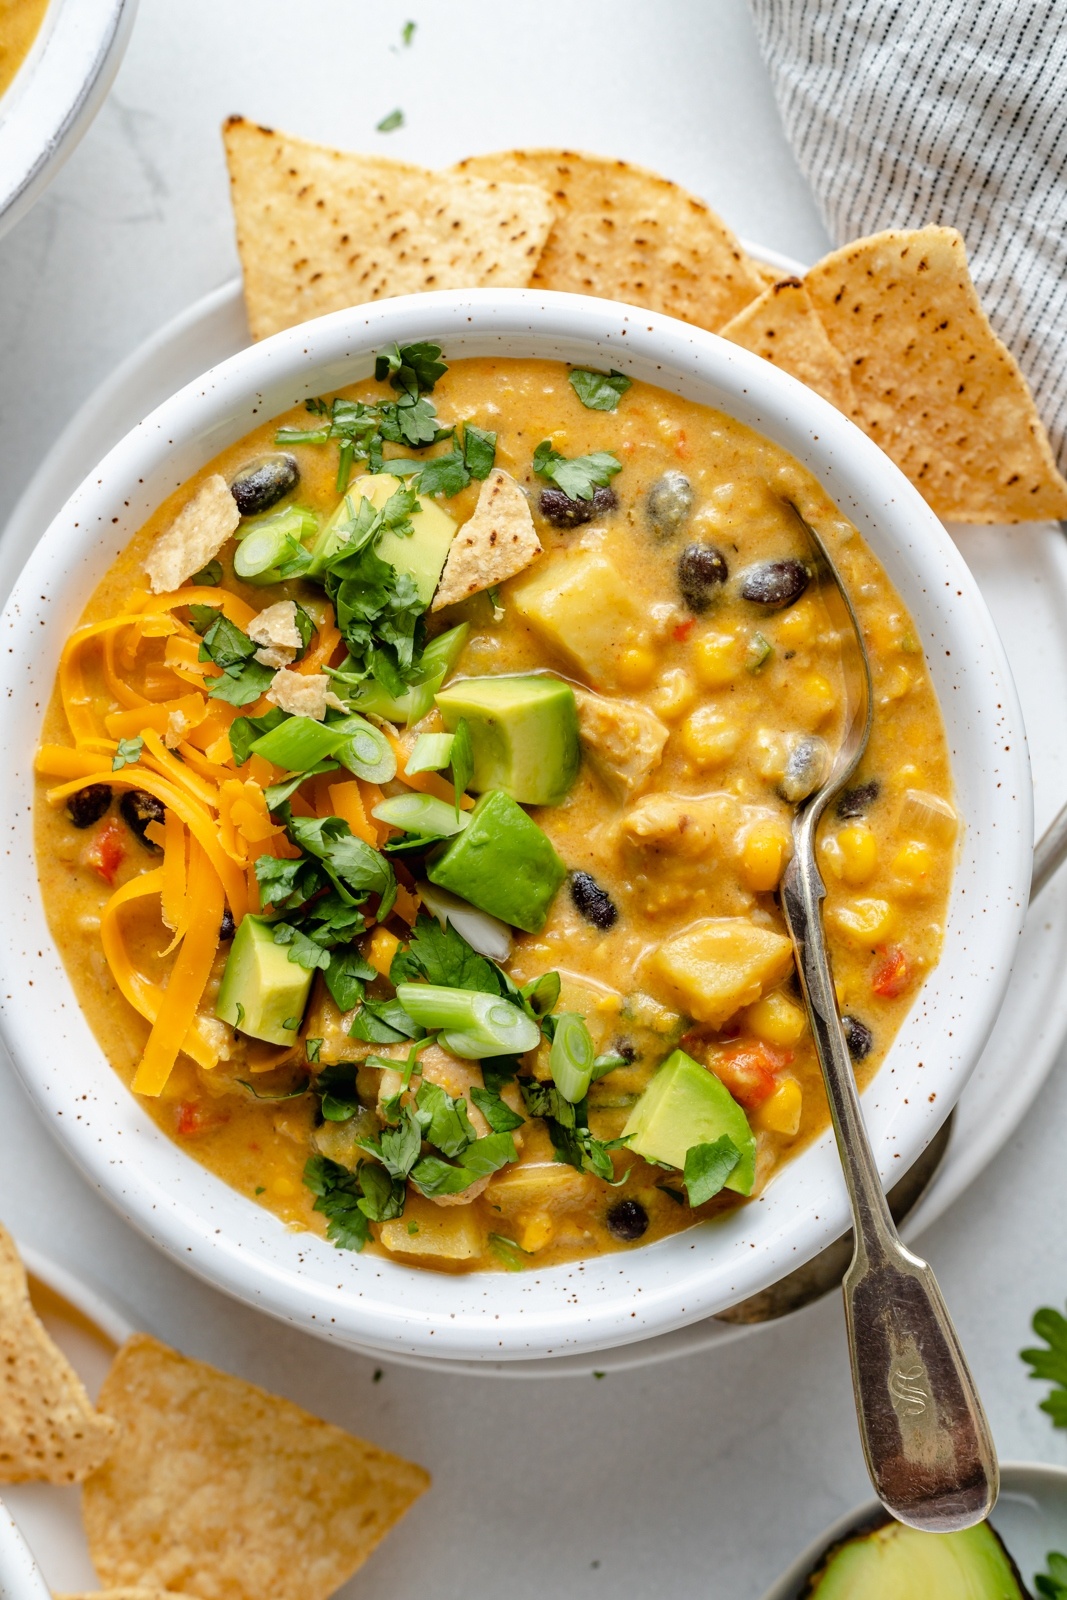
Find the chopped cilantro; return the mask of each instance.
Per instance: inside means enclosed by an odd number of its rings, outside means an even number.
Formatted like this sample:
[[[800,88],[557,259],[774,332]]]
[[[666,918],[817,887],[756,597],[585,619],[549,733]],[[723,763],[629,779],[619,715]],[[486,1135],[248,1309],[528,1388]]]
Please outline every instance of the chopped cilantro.
[[[376,973],[355,949],[336,950],[332,953],[329,965],[325,970],[325,984],[335,1003],[342,1012],[350,1011],[363,999],[365,982],[370,981]]]
[[[419,1158],[422,1141],[421,1125],[410,1105],[402,1108],[398,1125],[392,1128],[384,1128],[378,1139],[366,1139],[358,1141],[360,1147],[379,1160],[391,1177],[402,1180],[408,1177]]]
[[[215,587],[221,582],[223,575],[223,568],[217,560],[211,560],[207,565],[188,580],[193,586]]]
[[[466,1146],[458,1155],[456,1165],[451,1165],[443,1159],[432,1155],[424,1157],[415,1164],[410,1173],[411,1179],[422,1194],[429,1198],[436,1196],[462,1193],[481,1178],[489,1175],[516,1159],[516,1149],[510,1133],[493,1133]]]
[[[325,758],[313,766],[302,771],[290,773],[287,778],[276,784],[268,786],[264,793],[266,805],[271,812],[279,811],[306,779],[338,769],[338,762],[330,758]]]
[[[502,1234],[491,1232],[488,1236],[489,1247],[505,1269],[511,1271],[521,1271],[526,1266],[523,1257],[529,1255],[514,1240]]]
[[[417,23],[413,20],[409,20],[404,23],[401,32],[401,37],[402,43],[405,47],[409,47],[412,43],[416,30]]]
[[[350,905],[361,902],[370,891],[381,896],[377,920],[385,920],[395,900],[396,882],[392,869],[385,857],[354,835],[346,822],[339,817],[307,818],[290,816],[286,824],[289,837],[298,847],[319,860],[340,898]]]
[[[483,430],[470,423],[465,423],[463,433],[463,458],[471,478],[483,481],[494,467],[497,438],[496,432]]]
[[[741,1159],[741,1151],[727,1134],[712,1142],[692,1146],[686,1153],[683,1178],[690,1205],[694,1207],[701,1205],[721,1191],[730,1175]]]
[[[386,133],[396,130],[404,125],[404,112],[398,107],[381,119],[376,125],[376,131]]]
[[[462,453],[457,447],[450,452],[431,458],[422,469],[418,481],[419,492],[427,496],[439,494],[449,497],[456,495],[469,484],[471,475]]]
[[[255,1196],[259,1196],[266,1192],[265,1186],[260,1185],[255,1187],[254,1192]]]
[[[242,666],[225,669],[222,676],[213,680],[208,689],[209,696],[239,707],[259,699],[270,685],[276,670],[255,661],[248,661]]]
[[[588,369],[576,369],[569,372],[568,379],[582,405],[588,409],[614,413],[622,396],[632,385],[631,379],[612,368],[608,374]]]
[[[394,985],[423,978],[430,984],[494,994],[505,993],[503,975],[495,965],[475,951],[449,921],[443,929],[435,918],[420,912],[407,947],[398,951],[391,964],[390,979]]]
[[[470,1091],[472,1101],[481,1112],[490,1128],[494,1132],[509,1132],[524,1124],[525,1119],[506,1105],[499,1094],[481,1086],[473,1085]]]
[[[390,1044],[424,1037],[424,1030],[411,1019],[397,999],[385,1001],[364,1001],[349,1027],[349,1035],[365,1042]]]
[[[533,458],[533,468],[536,473],[552,482],[572,499],[592,500],[596,487],[607,485],[615,474],[622,470],[622,464],[612,452],[600,451],[588,455],[570,459],[564,457],[555,450],[550,441],[546,439],[537,446]]]
[[[118,741],[117,748],[113,759],[112,770],[117,772],[127,765],[137,763],[143,750],[144,740],[140,735]]]
[[[274,925],[273,936],[275,944],[288,946],[288,961],[301,966],[304,970],[312,972],[329,967],[330,959],[329,952],[292,925],[281,921]]]
[[[308,1092],[309,1086],[307,1081],[290,1090],[284,1091],[276,1091],[262,1090],[249,1081],[236,1078],[236,1082],[258,1100],[267,1101],[283,1101],[302,1097]]]
[[[375,378],[379,383],[388,379],[393,388],[409,393],[430,392],[447,370],[447,364],[441,360],[442,349],[431,342],[421,341],[404,347],[393,344],[377,355],[375,365]]]
[[[313,1209],[325,1216],[327,1237],[337,1248],[360,1251],[370,1238],[369,1222],[364,1210],[359,1206],[362,1193],[358,1175],[326,1157],[316,1155],[309,1158],[304,1169],[303,1182],[317,1196]]]
[[[416,1095],[417,1114],[425,1139],[447,1156],[456,1157],[478,1137],[469,1120],[466,1103],[462,1098],[454,1099],[440,1086],[427,1080],[421,1083]]]
[[[317,1038],[307,1038],[305,1041],[305,1054],[307,1062],[312,1065],[317,1065],[319,1061],[321,1049],[324,1041],[321,1037]]]
[[[380,1222],[397,1218],[403,1213],[406,1196],[406,1185],[402,1178],[391,1177],[382,1167],[370,1162],[361,1162],[357,1170],[357,1174],[362,1196],[358,1202],[359,1208],[369,1220]]]
[[[234,720],[229,729],[229,740],[235,764],[240,767],[248,760],[252,745],[257,738],[276,727],[287,719],[287,713],[276,707],[261,717],[239,717]]]
[[[1032,1320],[1033,1332],[1048,1345],[1046,1349],[1028,1348],[1020,1352],[1021,1358],[1031,1369],[1029,1377],[1042,1381],[1048,1381],[1055,1386],[1048,1396],[1040,1402],[1040,1408],[1048,1414],[1056,1427],[1067,1428],[1067,1319],[1057,1310],[1046,1307],[1038,1310]]]
[[[1067,1556],[1059,1552],[1050,1551],[1046,1558],[1048,1573],[1035,1575],[1034,1586],[1042,1600],[1067,1600]]]

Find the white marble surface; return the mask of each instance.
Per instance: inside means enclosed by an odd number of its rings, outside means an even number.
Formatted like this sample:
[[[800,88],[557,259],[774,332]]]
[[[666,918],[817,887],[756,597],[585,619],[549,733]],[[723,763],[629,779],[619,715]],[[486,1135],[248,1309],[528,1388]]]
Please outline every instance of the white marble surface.
[[[784,143],[742,0],[546,0],[389,1],[192,0],[144,0],[128,57],[98,122],[38,207],[0,246],[0,521],[65,421],[118,360],[161,323],[236,269],[217,124],[231,110],[310,136],[433,163],[512,143],[574,144],[649,163],[702,192],[743,235],[804,258],[826,247],[820,224]],[[853,1420],[841,1316],[836,1297],[793,1320],[701,1357],[616,1377],[527,1384],[384,1370],[268,1322],[187,1278],[118,1221],[61,1158],[9,1075],[0,1071],[0,1217],[27,1240],[112,1289],[139,1322],[178,1346],[282,1392],[329,1418],[428,1464],[437,1478],[433,1492],[352,1583],[351,1595],[408,1600],[431,1593],[587,1596],[675,1592],[753,1600],[817,1529],[867,1493]],[[1067,1296],[1063,1230],[1067,1080],[1057,1071],[1019,1132],[961,1204],[924,1237],[978,1375],[1002,1454],[1067,1463],[1067,1437],[1053,1433],[1017,1358],[1033,1307]],[[399,104],[408,126],[390,136],[375,135],[374,123]],[[400,25],[410,16],[419,24],[411,50],[399,48]]]

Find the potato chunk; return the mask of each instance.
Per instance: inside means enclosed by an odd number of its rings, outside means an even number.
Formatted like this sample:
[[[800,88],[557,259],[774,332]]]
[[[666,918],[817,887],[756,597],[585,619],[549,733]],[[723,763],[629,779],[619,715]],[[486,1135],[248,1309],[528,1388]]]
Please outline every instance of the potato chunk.
[[[652,773],[659,765],[668,736],[668,728],[651,712],[634,702],[611,700],[577,689],[575,695],[577,706],[581,744],[598,774],[615,796],[622,800],[629,799],[644,787]]]
[[[471,1261],[482,1255],[487,1245],[487,1234],[484,1225],[469,1207],[443,1212],[421,1197],[409,1195],[403,1217],[382,1223],[379,1238],[381,1244],[392,1253],[438,1258],[457,1261]]]
[[[743,918],[706,919],[661,945],[648,960],[651,971],[666,985],[677,1004],[695,1019],[718,1027],[744,1006],[751,1005],[783,980],[791,969],[793,958],[791,942],[784,936]]]
[[[511,589],[511,601],[522,617],[567,661],[595,687],[610,687],[616,683],[621,656],[646,644],[648,629],[639,603],[611,561],[599,552],[579,550],[540,563],[534,576]]]
[[[558,1212],[582,1209],[591,1204],[595,1193],[595,1181],[588,1173],[580,1172],[566,1164],[543,1160],[534,1160],[510,1165],[491,1178],[487,1200],[505,1215],[512,1216],[530,1211]]]

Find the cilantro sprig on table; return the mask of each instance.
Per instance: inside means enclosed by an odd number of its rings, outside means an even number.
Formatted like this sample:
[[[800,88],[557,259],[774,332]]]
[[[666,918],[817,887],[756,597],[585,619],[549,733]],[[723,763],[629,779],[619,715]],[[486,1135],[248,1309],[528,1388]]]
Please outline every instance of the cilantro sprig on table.
[[[1067,1319],[1059,1311],[1049,1307],[1036,1310],[1032,1320],[1033,1332],[1046,1343],[1046,1348],[1031,1347],[1020,1351],[1021,1358],[1031,1369],[1030,1378],[1051,1383],[1054,1387],[1040,1403],[1040,1408],[1048,1414],[1056,1427],[1067,1428]]]
[[[547,438],[536,447],[532,462],[535,473],[553,483],[572,499],[592,500],[597,487],[608,486],[612,477],[622,470],[622,464],[612,451],[598,451],[587,455],[568,459],[557,451]]]
[[[1048,1570],[1047,1574],[1036,1574],[1034,1580],[1034,1587],[1043,1600],[1067,1600],[1067,1555],[1053,1551],[1048,1553],[1046,1560]]]

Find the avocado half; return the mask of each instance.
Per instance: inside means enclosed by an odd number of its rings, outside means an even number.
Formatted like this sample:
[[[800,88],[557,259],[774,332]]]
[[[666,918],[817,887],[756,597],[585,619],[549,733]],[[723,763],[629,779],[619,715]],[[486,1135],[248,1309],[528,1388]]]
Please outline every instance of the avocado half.
[[[1032,1600],[1019,1572],[996,1532],[987,1522],[964,1531],[945,1534],[921,1533],[884,1516],[829,1549],[807,1581],[800,1600]]]

